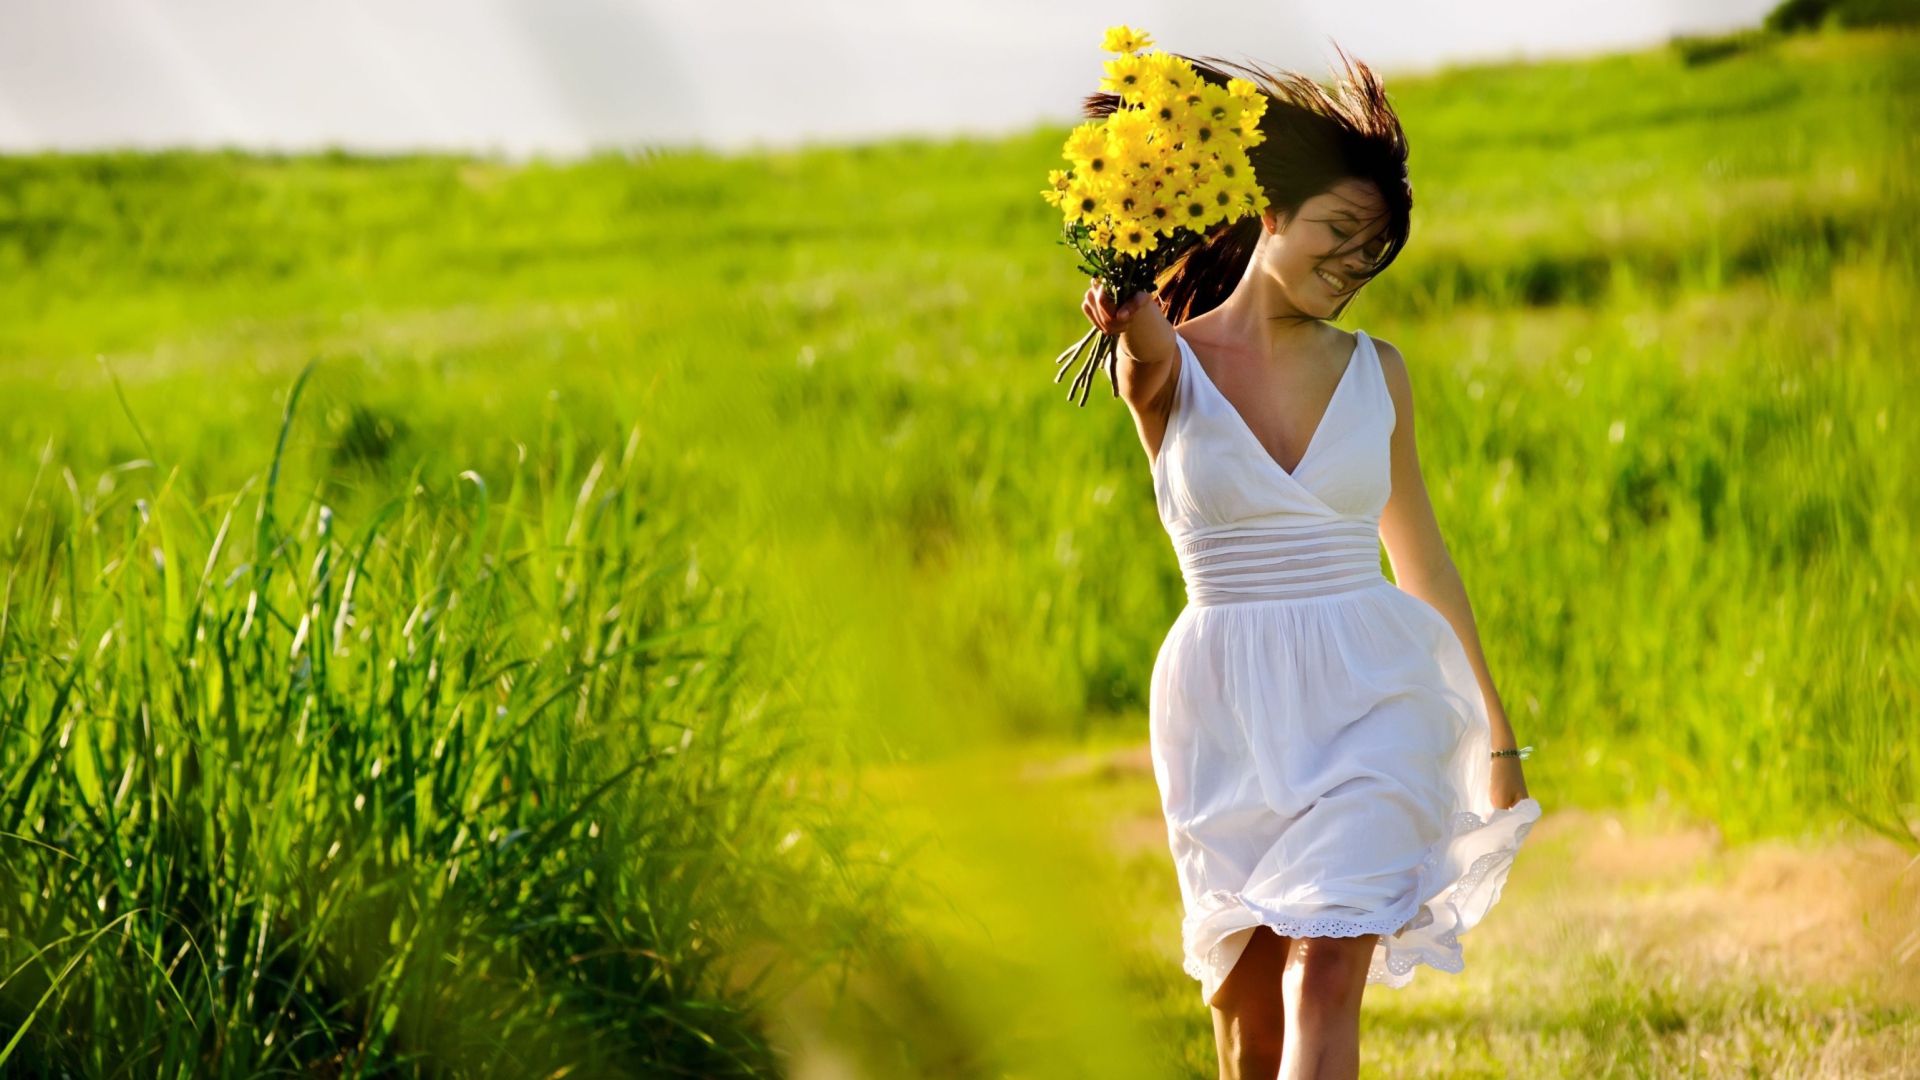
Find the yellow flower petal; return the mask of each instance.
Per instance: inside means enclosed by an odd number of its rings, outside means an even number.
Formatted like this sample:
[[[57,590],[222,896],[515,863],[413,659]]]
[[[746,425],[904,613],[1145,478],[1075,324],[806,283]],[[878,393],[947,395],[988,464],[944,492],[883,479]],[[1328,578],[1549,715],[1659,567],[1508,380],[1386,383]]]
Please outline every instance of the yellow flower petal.
[[[1103,155],[1107,147],[1107,137],[1103,123],[1099,121],[1089,121],[1078,126],[1071,131],[1064,147],[1064,156],[1076,162],[1082,162],[1096,155]]]
[[[1120,146],[1144,145],[1154,132],[1154,122],[1142,108],[1122,108],[1111,114],[1106,123],[1106,131],[1117,155]]]

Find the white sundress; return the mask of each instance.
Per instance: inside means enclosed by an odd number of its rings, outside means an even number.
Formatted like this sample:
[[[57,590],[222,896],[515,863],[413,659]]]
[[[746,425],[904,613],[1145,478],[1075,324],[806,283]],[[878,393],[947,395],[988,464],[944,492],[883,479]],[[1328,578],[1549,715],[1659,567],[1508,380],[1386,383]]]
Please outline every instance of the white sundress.
[[[1273,459],[1207,375],[1182,337],[1172,411],[1153,469],[1156,503],[1181,565],[1189,599],[1157,654],[1150,691],[1151,754],[1184,904],[1183,964],[1209,1002],[1260,924],[1287,938],[1380,935],[1367,980],[1404,987],[1419,963],[1455,973],[1464,969],[1460,939],[1497,900],[1516,852],[1541,810],[1533,798],[1498,811],[1490,803],[1489,715],[1463,646],[1444,616],[1382,575],[1378,523],[1390,491],[1390,437],[1397,419],[1374,343],[1360,331],[1351,358],[1298,466],[1289,474]]]

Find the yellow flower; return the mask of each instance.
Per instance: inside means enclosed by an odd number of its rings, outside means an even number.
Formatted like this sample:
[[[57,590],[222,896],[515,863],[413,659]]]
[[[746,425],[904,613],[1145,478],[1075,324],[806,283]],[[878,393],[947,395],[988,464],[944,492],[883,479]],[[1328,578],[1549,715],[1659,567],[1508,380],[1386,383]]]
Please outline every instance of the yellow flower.
[[[1139,104],[1154,76],[1141,58],[1130,54],[1124,54],[1104,64],[1105,75],[1100,82],[1101,90],[1119,95],[1128,104]]]
[[[1258,120],[1253,118],[1251,113],[1243,114],[1241,125],[1238,132],[1242,146],[1251,147],[1259,145],[1265,141],[1266,136],[1259,126]]]
[[[1195,71],[1189,62],[1177,56],[1156,50],[1143,58],[1144,66],[1158,84],[1167,88],[1173,93],[1182,94],[1192,89],[1199,80]]]
[[[1237,186],[1252,186],[1253,172],[1245,151],[1232,140],[1226,140],[1214,154],[1210,170],[1227,183]]]
[[[1210,151],[1220,146],[1219,138],[1227,129],[1203,115],[1193,117],[1187,127],[1187,141],[1189,148]]]
[[[1240,100],[1223,88],[1212,84],[1202,84],[1198,91],[1201,101],[1198,111],[1202,116],[1224,128],[1237,128],[1243,105]]]
[[[1176,103],[1163,95],[1151,94],[1143,102],[1143,110],[1155,126],[1157,131],[1168,132],[1178,128],[1179,114]],[[1177,136],[1168,141],[1177,141]]]
[[[1225,89],[1232,96],[1250,101],[1263,98],[1264,96],[1256,84],[1249,80],[1237,78],[1230,78]]]
[[[1250,100],[1239,115],[1239,132],[1244,146],[1259,145],[1266,137],[1260,129],[1259,124],[1266,110],[1267,99],[1263,95]]]
[[[1064,149],[1065,156],[1074,164],[1076,173],[1100,177],[1109,172],[1112,166],[1112,158],[1109,148],[1109,138],[1104,124],[1099,121],[1090,121],[1077,127],[1071,132]]]
[[[1104,124],[1100,121],[1090,121],[1077,126],[1070,132],[1063,149],[1064,155],[1071,160],[1083,160],[1093,153],[1104,151],[1106,140]]]
[[[1120,254],[1138,256],[1157,248],[1158,237],[1152,227],[1139,220],[1119,219],[1114,222],[1112,229],[1112,248]]]
[[[1151,118],[1144,110],[1136,108],[1122,108],[1112,113],[1106,122],[1106,130],[1113,155],[1122,160],[1129,160],[1140,152],[1144,152],[1146,144],[1154,132],[1154,125]]]
[[[1171,236],[1179,224],[1174,205],[1169,200],[1157,199],[1148,204],[1143,222],[1149,225],[1160,235]]]
[[[1156,178],[1155,190],[1164,190],[1171,199],[1172,193],[1190,187],[1192,173],[1185,164],[1179,151],[1161,158],[1160,171]]]
[[[1110,53],[1123,54],[1130,54],[1149,47],[1154,43],[1147,32],[1122,25],[1117,25],[1106,30],[1103,39],[1103,50]]]
[[[1050,170],[1048,176],[1049,188],[1041,192],[1042,197],[1050,205],[1057,207],[1061,206],[1071,179],[1071,174],[1063,170]]]
[[[1153,200],[1151,191],[1141,191],[1130,186],[1116,185],[1108,189],[1107,195],[1109,213],[1116,219],[1139,219],[1146,213]]]
[[[1081,221],[1092,224],[1105,218],[1107,211],[1107,183],[1092,177],[1076,176],[1069,182],[1060,205],[1067,222]]]
[[[1202,186],[1195,196],[1208,206],[1203,227],[1209,227],[1232,216],[1237,216],[1235,193],[1225,185],[1215,182]]]
[[[1209,224],[1214,208],[1210,193],[1201,190],[1179,192],[1173,208],[1173,213],[1176,223],[1196,231],[1203,229]]]
[[[1116,133],[1112,147],[1112,178],[1116,184],[1127,186],[1139,186],[1158,173],[1158,156],[1144,138],[1119,138]]]
[[[1211,154],[1190,144],[1188,146],[1172,155],[1169,161],[1173,168],[1170,178],[1177,188],[1190,190],[1200,181],[1212,158]]]

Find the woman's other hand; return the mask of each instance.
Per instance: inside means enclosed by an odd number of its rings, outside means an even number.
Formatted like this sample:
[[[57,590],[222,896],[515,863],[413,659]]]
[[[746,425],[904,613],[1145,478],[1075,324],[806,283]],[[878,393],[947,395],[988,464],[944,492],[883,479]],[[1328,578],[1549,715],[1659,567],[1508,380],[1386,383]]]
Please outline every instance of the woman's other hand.
[[[1506,810],[1529,796],[1520,760],[1516,757],[1499,757],[1493,759],[1490,782],[1490,795],[1493,807]]]

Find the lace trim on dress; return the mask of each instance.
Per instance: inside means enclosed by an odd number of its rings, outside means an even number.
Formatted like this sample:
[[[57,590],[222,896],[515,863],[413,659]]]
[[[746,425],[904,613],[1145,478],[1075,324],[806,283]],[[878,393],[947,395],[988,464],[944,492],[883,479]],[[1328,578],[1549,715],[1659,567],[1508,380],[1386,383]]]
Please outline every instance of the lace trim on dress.
[[[1405,916],[1393,915],[1360,920],[1322,919],[1293,920],[1289,919],[1262,919],[1259,924],[1268,927],[1281,937],[1294,938],[1350,938],[1376,934],[1385,935],[1404,927],[1409,921]],[[1204,980],[1208,969],[1220,967],[1225,960],[1223,945],[1216,942],[1209,951],[1205,962],[1190,957],[1183,963],[1183,970],[1193,978]]]

